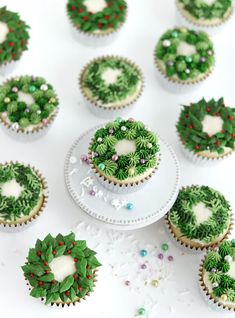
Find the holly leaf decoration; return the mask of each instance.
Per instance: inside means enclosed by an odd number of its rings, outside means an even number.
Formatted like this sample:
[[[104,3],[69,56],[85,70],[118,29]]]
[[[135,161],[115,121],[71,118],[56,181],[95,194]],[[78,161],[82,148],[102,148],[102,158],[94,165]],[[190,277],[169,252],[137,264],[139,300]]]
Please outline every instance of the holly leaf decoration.
[[[76,241],[76,245],[75,246],[80,249],[83,250],[86,248],[86,241],[84,240],[78,240],[80,241]]]
[[[67,246],[71,245],[75,240],[75,234],[71,232],[69,235],[65,236],[64,237],[64,241]]]
[[[52,293],[58,292],[60,288],[60,284],[61,283],[57,282],[56,283],[52,285],[51,289],[50,289]]]
[[[53,251],[53,247],[51,246],[50,245],[45,254],[45,259],[49,264],[53,259],[54,258],[52,253]]]
[[[38,258],[37,253],[35,249],[33,248],[32,247],[29,251],[28,257],[28,261],[31,262],[36,262],[39,260],[39,256]]]
[[[58,300],[59,298],[59,293],[50,293],[50,291],[47,295],[45,304],[49,304]]]
[[[74,281],[73,275],[71,275],[66,278],[64,280],[61,284],[60,289],[60,293],[62,293],[70,289],[71,286],[73,285]]]
[[[52,273],[47,274],[45,275],[40,277],[40,280],[44,282],[51,282],[54,278],[54,274]]]
[[[71,254],[74,258],[79,258],[77,259],[83,258],[85,257],[84,252],[80,249],[79,249],[76,247],[72,249]]]
[[[70,290],[70,297],[69,298],[71,299],[72,303],[77,297],[75,290],[74,291],[73,286]]]
[[[97,267],[101,266],[101,264],[94,255],[91,255],[87,260],[88,264],[90,265],[91,269],[97,268]]]
[[[52,245],[53,247],[54,242],[54,238],[50,235],[52,234],[48,234],[43,241],[43,243],[49,246]]]
[[[31,272],[37,276],[42,276],[45,272],[43,266],[39,265],[29,264],[28,267],[30,271]]]
[[[84,258],[82,259],[78,262],[76,264],[77,272],[81,277],[85,277],[86,276],[86,272],[87,260]]]
[[[31,296],[37,298],[41,298],[45,297],[47,292],[46,291],[44,288],[40,287],[35,287],[31,290],[30,294]]]
[[[67,246],[63,245],[56,248],[56,254],[57,258],[58,256],[62,256],[64,253],[66,249],[66,247]]]

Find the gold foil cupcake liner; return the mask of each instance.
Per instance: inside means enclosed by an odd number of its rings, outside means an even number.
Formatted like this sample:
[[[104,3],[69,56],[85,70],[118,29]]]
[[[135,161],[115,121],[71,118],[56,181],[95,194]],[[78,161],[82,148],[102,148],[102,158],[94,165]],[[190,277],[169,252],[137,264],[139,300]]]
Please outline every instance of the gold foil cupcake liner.
[[[183,8],[183,6],[178,2],[180,1],[176,0],[176,7],[178,12],[183,19],[187,21],[186,22],[190,24],[190,23],[194,26],[198,28],[202,28],[209,31],[217,28],[226,23],[230,19],[234,12],[234,9],[232,5],[229,11],[228,9],[228,11],[223,19],[219,19],[219,21],[213,23],[210,21],[205,20],[204,23],[201,21],[199,21],[195,18]]]
[[[113,117],[120,115],[120,112],[124,110],[135,104],[142,94],[145,86],[144,78],[142,70],[135,63],[128,59],[120,56],[112,55],[105,55],[107,56],[102,56],[94,59],[92,60],[84,66],[80,74],[79,79],[79,87],[85,101],[89,103],[91,105],[91,109],[93,112],[92,108],[94,108],[94,112],[102,117],[110,118],[111,117],[115,118]],[[84,75],[87,70],[93,63],[101,61],[105,59],[109,59],[112,58],[120,60],[129,64],[137,70],[137,71],[140,75],[141,86],[137,95],[137,96],[130,101],[123,105],[119,106],[114,106],[106,107],[96,101],[88,96],[85,91],[84,88],[83,81]],[[107,114],[107,117],[104,115]]]
[[[178,138],[181,148],[182,151],[186,158],[188,159],[195,164],[198,164],[202,166],[212,166],[221,162],[232,155],[233,151],[230,152],[219,157],[214,157],[212,158],[204,156],[194,152],[195,151],[190,150],[185,147],[185,144],[179,134],[178,133]]]
[[[116,37],[119,31],[123,28],[128,17],[128,5],[126,1],[127,10],[126,12],[125,21],[122,23],[120,23],[118,28],[116,29],[107,30],[106,32],[102,32],[96,33],[86,32],[82,30],[75,24],[70,16],[67,7],[66,10],[67,16],[73,31],[76,31],[77,39],[81,42],[87,45],[95,46],[99,46],[101,44],[109,44],[111,39],[117,38]]]
[[[44,177],[39,170],[38,170],[33,166],[29,164],[24,164],[20,162],[16,161],[9,161],[11,162],[7,162],[0,164],[0,166],[4,166],[10,164],[21,164],[28,167],[32,169],[32,170],[35,174],[40,180],[42,184],[42,193],[43,199],[40,208],[33,215],[29,216],[26,220],[22,221],[16,221],[8,222],[1,220],[0,221],[0,228],[1,230],[5,230],[10,232],[16,230],[14,231],[22,230],[26,228],[35,220],[39,217],[44,210],[48,201],[48,187],[46,179]]]
[[[66,306],[74,306],[78,303],[79,303],[83,300],[85,300],[90,296],[93,291],[94,293],[94,289],[96,286],[96,284],[98,280],[98,270],[94,270],[94,278],[93,282],[94,282],[93,286],[93,290],[87,293],[84,297],[80,298],[78,298],[72,302],[73,301],[67,302],[53,302],[49,304],[52,307],[59,307],[64,308]],[[26,285],[28,286],[30,292],[32,290],[31,286],[27,281]],[[43,297],[39,299],[44,303],[44,299],[45,300]],[[28,280],[26,279],[25,279],[26,281]]]
[[[0,113],[0,123],[6,130],[9,134],[9,135],[13,137],[17,137],[17,136],[23,140],[31,140],[41,137],[42,134],[47,132],[47,131],[51,126],[51,125],[54,121],[58,113],[59,109],[58,105],[54,112],[47,118],[47,122],[46,124],[40,123],[40,125],[38,126],[33,127],[32,130],[27,130],[22,128],[15,125],[14,124],[16,123],[9,123],[5,120],[3,118],[2,113]],[[9,81],[13,80],[21,76],[15,76],[8,79],[0,85],[2,86],[7,85]],[[55,92],[55,98],[59,101],[57,94]]]
[[[226,311],[235,312],[235,303],[233,309],[231,306],[227,305],[224,304],[214,298],[211,293],[208,287],[205,285],[203,277],[204,275],[205,270],[204,269],[204,265],[206,258],[207,255],[205,255],[201,262],[200,266],[199,267],[199,285],[201,293],[205,300],[213,309],[222,311]]]
[[[157,165],[154,167],[152,172],[141,180],[133,182],[126,184],[116,182],[109,179],[104,175],[102,175],[93,163],[90,163],[91,169],[94,174],[100,183],[107,189],[112,192],[122,194],[131,193],[140,190],[146,183],[148,181],[154,176],[159,167],[161,160],[161,153],[156,154],[157,160]],[[93,140],[94,139],[92,139],[89,145],[89,150],[88,155],[89,159],[92,159],[92,153],[90,150],[91,145],[92,147]]]
[[[217,246],[222,242],[228,239],[231,234],[233,230],[234,223],[234,219],[232,211],[230,206],[230,223],[228,228],[226,232],[222,238],[217,242],[206,246],[195,246],[193,240],[191,245],[188,243],[182,240],[181,237],[176,236],[170,221],[169,218],[169,211],[167,214],[165,218],[165,224],[168,230],[169,235],[173,240],[179,248],[183,249],[184,251],[197,254],[199,253],[203,253]],[[184,190],[190,187],[192,187],[190,186],[185,186],[187,187],[182,187],[181,190]],[[193,186],[197,186],[195,185],[191,185]],[[196,241],[195,244],[197,244]]]

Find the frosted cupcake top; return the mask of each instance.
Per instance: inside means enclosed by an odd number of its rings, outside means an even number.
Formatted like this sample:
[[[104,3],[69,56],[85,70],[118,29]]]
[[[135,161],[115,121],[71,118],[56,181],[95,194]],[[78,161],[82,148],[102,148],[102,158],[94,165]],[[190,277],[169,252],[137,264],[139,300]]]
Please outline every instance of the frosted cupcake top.
[[[215,155],[222,156],[229,152],[233,151],[235,147],[235,115],[234,113],[235,109],[224,105],[223,97],[217,101],[212,98],[209,102],[203,99],[196,103],[192,103],[188,106],[183,106],[180,115],[179,120],[176,126],[181,140],[186,148],[197,154],[210,153],[214,153]]]
[[[27,47],[29,36],[28,32],[29,26],[27,26],[25,22],[21,20],[18,14],[7,10],[6,7],[1,7],[0,10],[0,66],[9,62],[19,60],[23,52],[23,51],[27,50]]]
[[[31,290],[30,296],[37,298],[42,298],[45,300],[45,304],[62,303],[70,303],[78,301],[93,290],[96,275],[94,274],[97,267],[101,266],[96,257],[96,252],[87,247],[86,241],[82,240],[76,240],[74,232],[64,236],[60,234],[53,238],[49,233],[43,240],[38,239],[34,247],[30,249],[28,255],[26,263],[22,268],[25,277],[29,283]]]
[[[209,245],[219,238],[224,236],[228,230],[231,220],[231,216],[230,205],[223,195],[217,191],[207,186],[192,186],[181,189],[176,201],[168,214],[168,219],[172,225],[180,231],[179,236],[185,237],[193,241],[204,244]]]
[[[17,131],[33,131],[48,125],[55,116],[58,107],[58,99],[52,85],[48,84],[44,78],[31,76],[21,76],[9,80],[0,87],[0,119],[7,127]]]
[[[102,129],[97,130],[90,146],[90,150],[92,159],[92,163],[99,172],[103,175],[118,181],[129,180],[131,181],[137,177],[144,175],[157,167],[158,161],[157,155],[159,154],[159,146],[157,136],[146,128],[144,124],[131,118],[127,120],[119,118],[114,121],[107,123]]]
[[[83,93],[86,98],[96,104],[105,107],[117,107],[117,108],[126,106],[130,104],[138,98],[143,88],[143,80],[141,72],[135,64],[124,58],[121,57],[105,56],[94,60],[85,67],[80,78],[80,86]]]
[[[206,32],[190,30],[186,28],[176,28],[166,31],[161,37],[155,49],[155,60],[160,71],[172,81],[180,81],[186,83],[192,83],[204,78],[210,73],[213,68],[215,62],[214,55],[214,47]]]
[[[126,18],[127,12],[127,6],[126,1],[122,0],[69,0],[67,4],[67,11],[70,19],[73,25],[80,30],[88,34],[108,34],[113,32],[119,28],[124,22]]]
[[[234,239],[230,241],[225,241],[220,244],[219,247],[214,250],[208,252],[203,265],[203,281],[208,289],[211,296],[217,301],[222,304],[231,308],[235,309],[235,241]]]
[[[17,163],[8,163],[10,164],[0,165],[0,222],[9,223],[20,220],[23,218],[28,217],[32,214],[37,213],[41,206],[43,202],[43,184],[41,179],[35,172],[31,167],[27,166]]]
[[[233,9],[233,5],[232,0],[189,0],[191,1],[185,0],[177,0],[179,5],[192,17],[198,21],[212,22],[217,22],[222,20],[226,18],[228,15]]]

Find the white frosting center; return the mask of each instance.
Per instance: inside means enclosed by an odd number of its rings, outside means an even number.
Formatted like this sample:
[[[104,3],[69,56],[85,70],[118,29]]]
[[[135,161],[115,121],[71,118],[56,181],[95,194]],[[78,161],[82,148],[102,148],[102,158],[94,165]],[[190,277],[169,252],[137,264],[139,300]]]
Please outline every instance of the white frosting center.
[[[136,146],[135,141],[131,140],[124,139],[117,142],[114,147],[115,147],[116,152],[118,156],[122,155],[126,155],[130,153],[134,153],[136,150]]]
[[[35,101],[32,95],[27,93],[25,93],[21,91],[19,91],[18,94],[18,101],[26,103],[28,106],[34,104]]]
[[[101,75],[102,80],[104,80],[106,84],[106,85],[110,85],[115,84],[118,78],[122,73],[122,71],[118,69],[114,69],[107,67]]]
[[[190,56],[196,53],[197,51],[196,52],[196,47],[193,45],[191,45],[183,41],[181,42],[180,43],[177,48],[177,55],[188,56]]]
[[[223,126],[224,122],[221,117],[217,117],[209,115],[206,115],[203,120],[202,123],[203,128],[203,132],[204,132],[210,135],[213,135],[219,132],[223,129]]]
[[[9,32],[9,29],[6,23],[0,21],[0,43],[2,43],[6,40],[8,32]]]
[[[105,0],[85,0],[84,3],[84,4],[87,8],[89,12],[96,13],[104,10],[107,6],[107,4]]]
[[[200,202],[199,203],[193,206],[192,209],[196,217],[197,223],[200,224],[208,220],[212,215],[212,211],[206,207],[204,203]]]
[[[53,274],[54,274],[55,280],[61,282],[67,277],[72,274],[76,272],[76,268],[75,266],[74,259],[69,255],[64,255],[53,259],[51,263],[49,265]]]
[[[214,4],[216,1],[217,0],[203,0],[204,3],[210,6]]]
[[[227,274],[229,275],[227,276],[229,276],[233,279],[235,279],[235,261],[232,261],[230,264],[229,262],[230,268]]]
[[[1,192],[3,196],[10,197],[15,197],[17,199],[19,198],[21,194],[24,189],[15,179],[11,179],[13,180],[8,181],[0,186],[2,190]]]

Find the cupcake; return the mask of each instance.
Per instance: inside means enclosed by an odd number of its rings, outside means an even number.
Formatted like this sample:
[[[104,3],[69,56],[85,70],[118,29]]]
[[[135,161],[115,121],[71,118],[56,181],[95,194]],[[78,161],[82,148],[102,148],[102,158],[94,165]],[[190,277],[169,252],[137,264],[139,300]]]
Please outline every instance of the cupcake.
[[[187,1],[189,0],[176,0],[176,4],[178,12],[183,23],[188,25],[191,27],[195,28],[199,27],[209,31],[212,30],[216,30],[218,26],[220,26],[229,20],[232,15],[233,11],[233,0],[209,0],[203,1],[193,0]]]
[[[26,280],[31,290],[30,294],[32,297],[39,298],[47,305],[55,305],[64,307],[66,305],[73,305],[88,296],[89,296],[95,286],[97,274],[97,267],[101,266],[95,256],[96,252],[88,248],[85,240],[76,240],[74,232],[65,236],[58,234],[55,238],[48,234],[43,241],[37,240],[34,248],[30,248],[29,251],[26,263],[22,268]]]
[[[176,126],[182,148],[185,155],[195,163],[206,164],[210,164],[218,162],[227,157],[234,151],[235,143],[235,120],[234,109],[227,106],[225,106],[223,98],[220,98],[217,102],[213,99],[207,102],[204,98],[197,103],[184,106],[181,111],[179,120]]]
[[[35,219],[38,217],[45,207],[48,198],[47,191],[47,186],[45,180],[40,173],[33,167],[18,163],[14,163],[10,163],[0,164],[0,228],[12,230],[14,228],[23,228],[31,223]]]
[[[162,35],[155,49],[154,57],[160,80],[164,86],[176,92],[185,92],[196,87],[209,76],[213,69],[215,63],[213,43],[205,32],[192,30],[185,28],[175,28],[169,30]]]
[[[215,249],[208,252],[201,264],[199,274],[199,280],[202,291],[208,302],[215,308],[219,308],[222,310],[235,311],[235,241],[234,239],[230,241],[225,241],[220,244],[218,248]]]
[[[67,12],[74,31],[76,32],[75,34],[79,41],[85,44],[95,46],[107,44],[110,44],[111,42],[116,36],[118,32],[123,25],[126,19],[127,15],[127,4],[125,0],[69,0],[67,4]]]
[[[16,64],[12,62],[18,61],[21,57],[24,51],[26,51],[29,38],[28,30],[29,28],[24,21],[21,20],[18,14],[7,10],[6,7],[0,7],[0,73],[10,71],[11,67]]]
[[[58,100],[55,92],[52,86],[46,82],[46,80],[40,77],[28,76],[21,76],[19,77],[7,80],[0,88],[0,121],[8,133],[14,137],[21,137],[25,140],[37,138],[47,131],[56,116],[58,108]]]
[[[228,237],[232,228],[233,222],[229,203],[221,193],[207,186],[197,186],[193,185],[181,189],[175,203],[167,215],[166,220],[167,226],[171,234],[181,247],[194,251],[202,251],[214,246]]]
[[[136,191],[152,177],[158,166],[160,158],[159,157],[159,146],[157,136],[147,128],[145,126],[142,122],[133,120],[132,118],[125,120],[119,118],[114,121],[108,123],[103,127],[97,130],[91,141],[89,151],[92,169],[100,182],[111,191],[119,193],[124,193]]]
[[[92,61],[82,70],[80,77],[80,89],[84,97],[86,104],[94,114],[106,118],[115,118],[128,112],[140,96],[143,89],[143,77],[141,72],[137,65],[130,61],[124,58],[116,56],[105,56]]]

